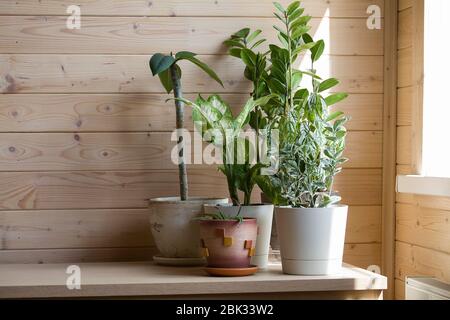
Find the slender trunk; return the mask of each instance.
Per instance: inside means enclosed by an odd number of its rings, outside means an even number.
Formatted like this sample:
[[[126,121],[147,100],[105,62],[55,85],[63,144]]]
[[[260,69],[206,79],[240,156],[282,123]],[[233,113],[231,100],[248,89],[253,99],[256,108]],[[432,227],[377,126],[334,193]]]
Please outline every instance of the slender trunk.
[[[251,201],[251,194],[252,192],[250,191],[246,193],[244,193],[244,206],[249,206]]]
[[[185,128],[184,127],[184,103],[178,100],[175,100],[176,112],[176,126],[178,137],[177,145],[178,147],[179,164],[178,165],[179,171],[180,197],[182,201],[187,200],[188,196],[188,187],[187,174],[185,162],[184,149],[185,144],[183,138],[183,133],[181,129]],[[177,74],[176,67],[175,63],[170,68],[171,77],[173,86],[174,98],[182,98],[181,82]]]

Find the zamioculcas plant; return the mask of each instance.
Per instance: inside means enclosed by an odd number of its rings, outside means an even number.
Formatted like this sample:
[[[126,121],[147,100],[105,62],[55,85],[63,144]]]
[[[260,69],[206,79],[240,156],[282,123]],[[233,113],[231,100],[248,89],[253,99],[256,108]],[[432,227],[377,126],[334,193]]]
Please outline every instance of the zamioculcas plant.
[[[183,101],[180,99],[183,97],[181,81],[182,73],[181,69],[177,63],[182,60],[187,60],[199,67],[213,79],[223,86],[222,82],[215,72],[206,64],[195,57],[197,54],[186,51],[181,51],[173,55],[172,53],[168,55],[157,53],[152,56],[149,63],[153,76],[158,75],[167,93],[173,92],[175,98],[176,116],[176,127],[178,131],[178,139],[177,143],[178,149],[179,161],[178,165],[179,169],[180,197],[182,201],[187,200],[188,196],[188,185],[186,168],[184,154],[184,143],[181,131],[184,127],[184,108]]]

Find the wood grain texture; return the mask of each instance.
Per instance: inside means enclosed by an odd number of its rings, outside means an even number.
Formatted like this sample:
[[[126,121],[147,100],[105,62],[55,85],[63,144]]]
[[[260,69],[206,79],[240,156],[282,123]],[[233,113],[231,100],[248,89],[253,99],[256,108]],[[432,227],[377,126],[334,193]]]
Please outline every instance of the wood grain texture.
[[[425,208],[404,204],[397,204],[397,214],[396,218],[397,222],[396,234],[396,238],[400,241],[407,243],[448,253],[450,254],[450,211]]]
[[[244,66],[239,60],[225,56],[222,41],[231,33],[244,26],[263,28],[273,38],[273,1],[249,0],[79,0],[82,17],[82,30],[67,30],[65,26],[67,6],[75,3],[67,0],[1,0],[0,8],[0,93],[0,117],[0,231],[1,246],[0,262],[58,262],[148,260],[155,253],[146,225],[147,198],[178,193],[176,172],[167,160],[170,148],[168,134],[174,126],[174,109],[158,80],[152,77],[148,68],[150,54],[157,51],[189,50],[203,54],[199,57],[212,66],[224,81],[226,87],[222,89],[195,67],[183,64],[183,87],[187,97],[193,99],[192,93],[221,93],[237,113],[248,96],[251,85],[243,76]],[[384,0],[306,0],[301,3],[312,16],[315,35],[324,38],[327,44],[324,56],[316,67],[323,78],[337,77],[342,83],[333,90],[349,92],[350,97],[332,109],[342,110],[350,116],[347,155],[351,160],[336,180],[335,187],[350,206],[347,235],[346,260],[366,268],[370,264],[380,264],[383,118],[384,30],[369,30],[365,27],[369,5],[378,5],[384,11]],[[192,167],[188,170],[192,195],[227,196],[225,178],[213,168],[207,170]],[[187,128],[192,129],[190,114],[187,108]]]
[[[151,171],[65,172],[0,172],[0,209],[72,209],[95,208],[146,208],[149,197],[169,196],[178,194],[177,188],[178,180],[177,170],[155,170]],[[381,201],[381,169],[346,169],[335,179],[336,190],[340,192],[345,203],[351,205],[379,205]],[[227,196],[226,180],[222,174],[213,169],[209,170],[193,169],[188,171],[190,179],[190,191],[193,196],[201,196],[222,197]],[[354,193],[355,188],[361,193]]]
[[[73,170],[77,171],[100,170],[120,170],[124,167],[128,170],[176,169],[176,164],[171,160],[171,155],[176,146],[176,136],[171,133],[151,132],[146,133],[22,133],[1,133],[0,148],[0,171],[52,171]],[[351,160],[343,165],[347,168],[381,168],[382,133],[375,131],[354,131],[348,133],[346,150],[343,155]],[[186,163],[198,168],[202,167],[209,168],[200,158],[198,163],[196,157],[203,155],[194,156],[195,150],[203,151],[200,134],[187,136],[185,145]]]
[[[399,279],[395,279],[395,300],[405,300],[405,282]]]
[[[347,291],[347,298],[351,291],[377,291],[371,298],[376,300],[386,287],[387,281],[385,277],[348,265],[344,266],[340,274],[325,276],[314,276],[289,275],[281,273],[281,264],[270,264],[266,270],[262,270],[251,277],[236,277],[231,279],[226,277],[207,277],[202,267],[186,267],[170,268],[155,265],[151,262],[119,263],[85,264],[79,265],[83,275],[82,290],[67,290],[66,281],[67,277],[66,270],[68,265],[60,264],[38,265],[0,265],[0,298],[29,297],[75,297],[142,296],[177,296],[190,295],[192,299],[197,295],[204,297],[220,294],[291,293],[300,292]]]
[[[409,126],[399,126],[401,127],[397,127],[397,164],[408,165],[406,164],[411,164],[411,143],[412,145],[411,138],[411,127]]]
[[[268,39],[268,43],[277,43],[277,31],[272,27],[274,20],[265,18],[210,17],[82,17],[82,28],[70,30],[66,28],[67,17],[27,16],[0,16],[0,53],[38,53],[97,54],[101,53],[116,54],[151,54],[155,52],[174,52],[186,50],[195,52],[199,54],[225,54],[227,50],[223,43],[230,35],[243,28],[248,27],[253,30],[262,29],[264,37]],[[310,32],[316,39],[329,38],[325,53],[335,55],[383,55],[383,29],[375,30],[367,29],[366,18],[358,19],[349,19],[317,18],[311,20],[312,28]],[[259,50],[265,51],[268,49],[268,45],[264,44]],[[359,41],[348,41],[348,39],[359,39]]]
[[[81,6],[82,15],[114,16],[232,16],[273,17],[272,13],[274,9],[272,1],[264,0],[224,0],[220,1],[210,0],[204,1],[190,0],[93,0],[79,0],[75,3]],[[304,0],[301,5],[306,8],[308,13],[315,17],[331,16],[336,17],[367,17],[366,9],[371,5],[378,5],[383,10],[384,0],[378,0]],[[70,0],[2,0],[0,4],[0,14],[17,15],[65,15],[68,6],[74,3]],[[279,2],[285,6],[289,4],[291,0],[280,0]]]
[[[398,0],[399,4],[399,9],[398,7],[399,11],[400,11],[410,8],[413,6],[413,1],[415,0]]]
[[[125,132],[134,131],[171,131],[175,126],[175,109],[171,102],[165,102],[169,95],[163,94],[16,94],[12,95],[0,95],[0,132],[54,132],[115,131]],[[341,110],[350,116],[351,120],[346,124],[347,130],[372,131],[378,131],[382,129],[382,94],[351,94],[347,99],[333,107],[332,110]],[[249,94],[223,94],[222,98],[232,106],[234,114],[237,114],[249,97]],[[192,131],[191,108],[187,108],[185,126]],[[189,99],[195,99],[196,95],[185,95]]]
[[[44,55],[35,54],[19,55],[0,55],[0,92],[7,93],[116,93],[120,92],[133,93],[163,93],[163,89],[157,78],[152,77],[148,67],[149,56],[139,55],[134,56],[112,55]],[[344,91],[350,93],[383,93],[383,58],[375,56],[326,56],[315,67],[323,77],[330,75],[340,79],[341,84],[335,87],[335,91]],[[218,92],[247,93],[250,89],[250,83],[243,76],[243,65],[238,59],[227,56],[199,56],[217,72],[225,84],[225,89],[216,83],[195,66],[182,61],[180,64],[183,70],[183,88],[185,93],[205,93]]]
[[[80,248],[98,248],[145,247],[154,246],[150,228],[149,217],[150,209],[96,209],[98,210],[56,210],[12,211],[0,212],[0,230],[1,238],[0,249],[5,250],[34,248],[39,249]]]
[[[397,94],[398,94],[397,101],[397,126],[411,126],[412,122],[412,109],[414,89],[413,87],[406,87],[398,89]]]
[[[398,49],[403,49],[412,47],[413,41],[413,11],[411,7],[405,10],[398,13],[398,19]]]
[[[400,279],[404,281],[406,276],[415,276],[420,275],[433,276],[445,282],[450,282],[450,254],[445,253],[397,241],[396,248],[396,278]]]
[[[388,286],[384,296],[385,299],[393,299],[394,295],[395,253],[395,186],[396,164],[396,128],[397,122],[396,118],[397,114],[397,54],[398,40],[396,36],[398,33],[398,1],[390,1],[386,3],[385,12],[384,59],[384,84],[383,143],[382,156],[383,172],[382,187],[383,191],[382,200],[382,224],[381,228],[382,232],[382,273],[389,278]]]
[[[398,51],[398,87],[401,88],[411,86],[413,85],[413,53],[411,48],[405,48],[407,49],[402,49]]]
[[[379,243],[365,244],[346,244],[344,251],[344,262],[366,269],[368,267],[372,265],[381,266],[381,244]]]
[[[139,247],[137,248],[75,248],[53,249],[32,249],[10,250],[0,250],[0,264],[12,264],[17,263],[30,264],[65,263],[96,262],[109,262],[132,261],[147,261],[152,259],[153,255],[158,253],[156,247]]]
[[[97,248],[147,247],[155,245],[150,231],[149,218],[150,211],[146,209],[89,209],[77,210],[42,210],[20,211],[0,211],[0,250],[15,250],[32,248],[37,249],[86,248],[92,249]],[[380,228],[381,210],[380,206],[350,206],[346,234],[346,243],[379,243],[381,232]]]
[[[403,194],[404,193],[400,194],[403,195],[397,202],[404,204],[409,204],[423,208],[435,209],[440,210],[450,210],[450,198],[446,197],[442,197],[425,195]]]

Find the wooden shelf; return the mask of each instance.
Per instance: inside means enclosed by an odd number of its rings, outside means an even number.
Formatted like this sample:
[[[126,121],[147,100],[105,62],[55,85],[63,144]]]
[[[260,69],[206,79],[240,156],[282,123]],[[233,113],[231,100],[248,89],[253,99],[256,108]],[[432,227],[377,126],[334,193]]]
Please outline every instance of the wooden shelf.
[[[260,271],[254,276],[226,278],[207,276],[200,267],[168,267],[158,266],[151,262],[126,262],[124,263],[83,263],[77,264],[81,270],[81,289],[67,290],[66,282],[69,275],[66,271],[69,264],[8,264],[0,265],[0,298],[43,298],[58,297],[62,298],[91,297],[149,297],[153,298],[178,297],[188,296],[201,298],[208,297],[212,298],[219,297],[261,297],[280,298],[285,297],[365,298],[380,298],[387,285],[387,279],[383,276],[361,269],[347,265],[343,269],[342,274],[330,276],[296,276],[282,274],[280,264],[271,264],[268,270]]]

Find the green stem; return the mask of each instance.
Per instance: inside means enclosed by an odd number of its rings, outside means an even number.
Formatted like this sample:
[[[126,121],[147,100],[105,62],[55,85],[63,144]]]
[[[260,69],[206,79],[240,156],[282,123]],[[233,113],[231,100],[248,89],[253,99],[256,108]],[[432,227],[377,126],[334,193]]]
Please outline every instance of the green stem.
[[[289,78],[287,84],[287,89],[288,107],[286,111],[286,117],[289,113],[289,110],[293,108],[292,84],[293,71],[292,68],[292,52],[290,34],[289,28],[289,24],[286,15],[286,33],[288,37],[288,43],[289,61],[288,70],[289,74]]]
[[[187,200],[188,196],[188,189],[187,172],[185,163],[184,148],[185,142],[184,144],[183,136],[181,131],[184,127],[184,104],[178,99],[182,98],[181,82],[177,73],[176,64],[173,64],[170,68],[171,80],[172,80],[174,96],[176,98],[175,102],[176,110],[176,121],[177,135],[178,141],[177,141],[179,161],[178,167],[179,169],[179,177],[180,199],[183,201]]]

